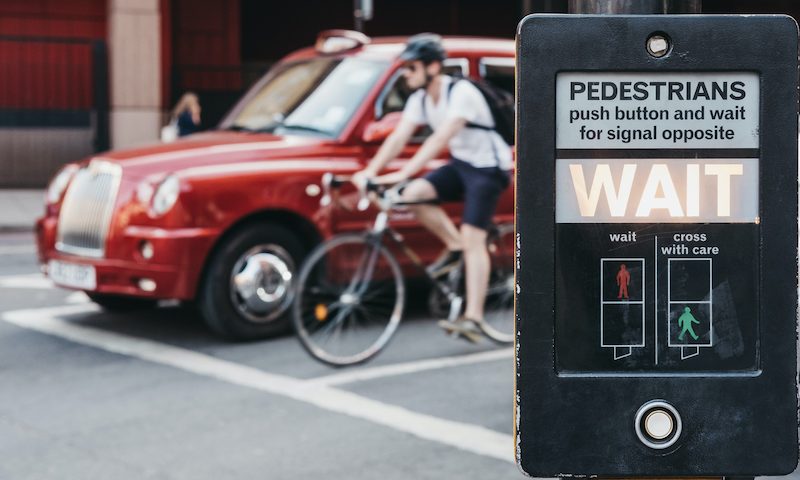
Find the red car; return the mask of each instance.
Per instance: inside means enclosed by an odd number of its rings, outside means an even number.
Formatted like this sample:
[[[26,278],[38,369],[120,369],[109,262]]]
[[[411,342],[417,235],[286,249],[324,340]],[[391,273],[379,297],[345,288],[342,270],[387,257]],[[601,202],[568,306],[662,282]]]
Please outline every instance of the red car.
[[[396,58],[404,46],[405,38],[369,38],[355,32],[332,31],[321,34],[315,47],[303,49],[284,58],[240,100],[216,130],[185,137],[174,143],[106,152],[64,167],[53,179],[48,189],[46,211],[36,227],[39,259],[50,278],[60,286],[85,291],[94,302],[112,311],[154,304],[157,299],[195,301],[208,325],[216,332],[232,338],[255,338],[273,335],[288,328],[287,309],[291,302],[293,276],[306,254],[315,245],[337,233],[364,229],[375,212],[320,207],[320,181],[323,173],[349,174],[364,167],[396,124],[408,94]],[[445,38],[447,70],[487,80],[512,92],[514,83],[514,41],[473,38]],[[407,213],[397,212],[391,220],[425,260],[435,257],[442,247]],[[513,221],[513,191],[507,190],[498,209],[499,220]],[[426,134],[421,131],[415,145],[408,146],[400,157],[408,160]],[[427,167],[433,169],[447,160],[446,151]],[[453,205],[450,211],[457,221],[461,206]],[[389,166],[394,170],[402,164],[402,158]]]

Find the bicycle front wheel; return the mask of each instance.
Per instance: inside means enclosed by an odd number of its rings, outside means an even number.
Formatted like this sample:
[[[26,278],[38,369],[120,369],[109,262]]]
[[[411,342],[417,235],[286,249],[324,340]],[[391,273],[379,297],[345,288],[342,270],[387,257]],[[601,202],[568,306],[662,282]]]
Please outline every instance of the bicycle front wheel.
[[[312,251],[300,270],[293,307],[293,322],[298,338],[305,349],[317,360],[333,366],[353,365],[367,361],[381,351],[387,344],[398,327],[404,307],[404,283],[400,268],[393,255],[381,244],[380,240],[369,235],[344,234],[325,242]]]
[[[513,343],[515,336],[514,305],[514,263],[515,253],[514,224],[502,224],[495,227],[490,233],[487,240],[487,246],[490,258],[490,276],[484,309],[484,320],[480,326],[486,336],[497,343],[504,344]]]

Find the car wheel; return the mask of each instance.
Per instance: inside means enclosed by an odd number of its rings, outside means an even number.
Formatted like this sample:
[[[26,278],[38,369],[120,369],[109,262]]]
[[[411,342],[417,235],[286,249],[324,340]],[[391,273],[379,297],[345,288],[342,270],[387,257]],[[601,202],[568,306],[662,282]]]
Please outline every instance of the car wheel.
[[[292,283],[299,263],[306,252],[296,235],[284,227],[273,224],[252,225],[236,232],[221,245],[211,260],[202,284],[197,304],[208,326],[215,332],[228,338],[244,340],[271,337],[288,331],[291,327],[289,312],[293,294]]]
[[[128,311],[133,311],[146,309],[155,307],[157,303],[156,300],[125,296],[90,292],[85,292],[91,301],[97,304],[107,311],[111,312],[120,313]]]

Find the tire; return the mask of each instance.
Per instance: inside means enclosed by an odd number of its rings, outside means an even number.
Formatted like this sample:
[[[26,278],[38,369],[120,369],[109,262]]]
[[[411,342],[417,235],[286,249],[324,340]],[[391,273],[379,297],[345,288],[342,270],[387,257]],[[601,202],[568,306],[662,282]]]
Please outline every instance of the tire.
[[[487,338],[499,344],[508,344],[513,343],[515,335],[514,312],[514,224],[501,224],[492,227],[487,236],[487,248],[490,258],[490,277],[484,309],[484,321],[479,325]],[[460,311],[451,312],[451,301],[434,285],[428,301],[429,311],[433,317],[453,321],[457,315],[463,313],[466,301],[461,303]],[[449,288],[454,289],[455,293],[463,298],[465,289],[463,282],[463,264],[461,269],[451,272],[447,280]]]
[[[289,331],[291,327],[289,311],[293,295],[293,285],[296,269],[303,257],[305,250],[297,236],[284,227],[274,224],[251,224],[234,232],[219,247],[211,259],[204,276],[196,303],[208,327],[223,337],[235,340],[249,340],[272,337]]]
[[[85,292],[92,302],[96,303],[102,308],[107,311],[115,313],[121,313],[141,310],[153,308],[157,305],[157,301],[150,299],[92,292]]]
[[[480,325],[481,329],[486,336],[498,344],[510,344],[514,342],[516,331],[514,316],[514,292],[515,284],[514,273],[515,251],[515,237],[513,224],[499,224],[490,232],[487,240],[491,266],[489,283],[484,310],[484,320]]]
[[[319,246],[308,256],[299,273],[292,317],[297,336],[302,345],[315,359],[332,366],[354,365],[367,361],[379,353],[388,343],[398,327],[404,308],[405,285],[399,265],[391,253],[375,239],[366,235],[346,234],[335,237]]]

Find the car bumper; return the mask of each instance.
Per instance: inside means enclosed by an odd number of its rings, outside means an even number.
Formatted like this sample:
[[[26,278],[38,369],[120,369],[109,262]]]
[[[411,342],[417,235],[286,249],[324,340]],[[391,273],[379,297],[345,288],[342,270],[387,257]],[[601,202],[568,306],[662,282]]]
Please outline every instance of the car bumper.
[[[105,258],[93,258],[69,254],[55,250],[57,219],[44,217],[37,221],[36,229],[38,256],[42,269],[46,274],[49,263],[55,261],[70,265],[91,266],[95,275],[95,287],[88,289],[58,282],[56,284],[62,287],[105,294],[114,294],[144,298],[189,300],[194,298],[205,259],[219,234],[218,230],[193,228],[181,229],[169,229],[129,226],[107,241]],[[141,248],[146,241],[151,246],[153,254],[151,258],[145,258]]]

